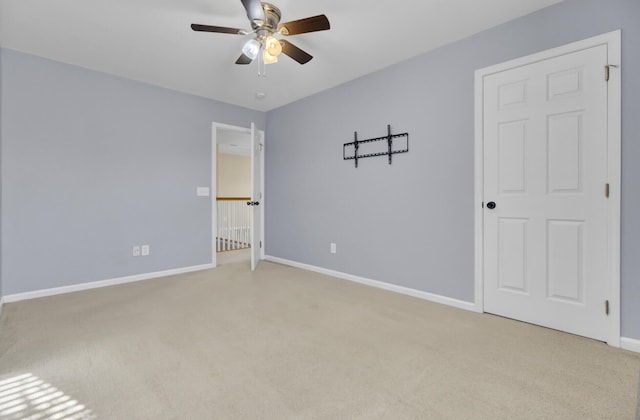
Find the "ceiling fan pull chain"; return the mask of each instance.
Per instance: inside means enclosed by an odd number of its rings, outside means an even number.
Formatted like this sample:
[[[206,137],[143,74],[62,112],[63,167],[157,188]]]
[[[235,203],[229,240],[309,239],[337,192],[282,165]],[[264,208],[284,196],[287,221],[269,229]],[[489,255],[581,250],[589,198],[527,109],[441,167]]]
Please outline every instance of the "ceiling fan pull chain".
[[[261,77],[266,77],[266,63],[264,62],[264,58],[262,52],[262,47],[258,55],[258,77],[263,76]]]

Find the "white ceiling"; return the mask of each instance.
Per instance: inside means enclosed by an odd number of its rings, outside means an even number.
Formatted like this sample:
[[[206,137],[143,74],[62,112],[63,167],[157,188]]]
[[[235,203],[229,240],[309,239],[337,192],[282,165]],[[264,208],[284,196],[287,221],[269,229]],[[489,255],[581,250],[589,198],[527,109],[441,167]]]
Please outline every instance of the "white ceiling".
[[[249,28],[245,10],[239,0],[0,0],[0,44],[5,47],[141,81],[262,111],[270,110],[515,18],[562,0],[381,0],[375,2],[360,0],[271,0],[282,12],[282,23],[323,13],[328,15],[332,30],[287,37],[289,41],[313,55],[315,59],[302,66],[284,55],[277,64],[267,66],[267,78],[257,78],[257,63],[246,66],[234,65],[246,37],[236,35],[193,32],[188,25],[195,23],[242,28]],[[256,92],[266,93],[265,99],[256,99]]]

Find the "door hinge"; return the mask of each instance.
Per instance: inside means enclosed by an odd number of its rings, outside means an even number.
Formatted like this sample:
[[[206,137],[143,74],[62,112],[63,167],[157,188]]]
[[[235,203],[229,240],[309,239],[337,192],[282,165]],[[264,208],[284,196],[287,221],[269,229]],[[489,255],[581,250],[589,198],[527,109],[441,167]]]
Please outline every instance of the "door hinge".
[[[605,197],[608,198],[609,198],[610,192],[610,184],[608,183],[606,183],[605,188]]]
[[[606,315],[609,315],[609,300],[606,300],[605,303],[605,311]]]
[[[262,248],[262,241],[259,241],[259,247]]]
[[[482,208],[484,208],[484,202],[482,202],[481,205]]]
[[[617,68],[618,66],[619,65],[614,65],[608,64],[606,65],[605,66],[605,81],[607,81],[607,83],[610,79],[610,68]]]

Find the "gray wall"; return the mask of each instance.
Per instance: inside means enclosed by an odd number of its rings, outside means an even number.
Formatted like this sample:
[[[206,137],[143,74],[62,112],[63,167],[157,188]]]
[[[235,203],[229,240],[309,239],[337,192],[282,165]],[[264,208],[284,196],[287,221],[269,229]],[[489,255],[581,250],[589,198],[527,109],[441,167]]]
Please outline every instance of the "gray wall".
[[[267,120],[268,147],[266,151],[266,254],[332,269],[471,302],[474,298],[473,264],[474,148],[474,70],[487,66],[617,29],[623,29],[623,90],[622,309],[622,335],[640,339],[640,259],[636,257],[640,244],[640,202],[634,182],[640,178],[640,142],[640,97],[638,77],[640,73],[640,0],[568,0],[559,4],[268,113]],[[396,156],[391,166],[382,158],[363,159],[355,170],[352,161],[342,161],[342,144],[351,141],[355,130],[361,139],[384,135],[389,122],[394,132],[410,132],[410,153]],[[329,254],[329,242],[336,242],[338,254]]]
[[[252,120],[264,130],[265,114],[124,79],[6,49],[1,49],[2,150],[2,292],[6,295],[35,290],[210,263],[211,259],[211,199],[196,196],[196,187],[211,185],[211,125],[213,121],[248,127]],[[151,244],[151,256],[132,258],[132,245]]]

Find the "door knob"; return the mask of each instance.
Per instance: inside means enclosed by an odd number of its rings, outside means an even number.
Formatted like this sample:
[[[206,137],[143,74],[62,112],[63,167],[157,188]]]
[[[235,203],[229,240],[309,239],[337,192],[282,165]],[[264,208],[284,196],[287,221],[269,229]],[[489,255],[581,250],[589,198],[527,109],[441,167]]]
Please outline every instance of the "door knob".
[[[496,207],[496,203],[492,201],[491,201],[489,202],[488,202],[486,206],[487,206],[488,209],[494,209]]]

